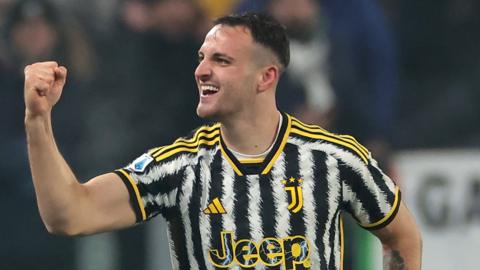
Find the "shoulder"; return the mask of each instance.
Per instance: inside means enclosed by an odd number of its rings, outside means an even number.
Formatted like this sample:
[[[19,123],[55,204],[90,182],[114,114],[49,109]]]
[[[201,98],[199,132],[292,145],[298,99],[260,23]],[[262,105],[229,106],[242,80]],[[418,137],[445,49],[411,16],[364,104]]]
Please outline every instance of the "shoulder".
[[[171,144],[150,149],[148,152],[149,155],[153,157],[156,161],[160,161],[173,158],[183,154],[197,153],[201,147],[212,148],[220,142],[220,124],[216,123],[215,124],[207,125],[202,126],[194,130],[187,136],[178,138]]]
[[[352,136],[337,134],[330,132],[317,125],[306,124],[294,117],[290,116],[291,120],[290,132],[290,136],[295,139],[296,138],[302,141],[310,142],[312,147],[318,147],[327,152],[344,151],[348,152],[361,159],[364,163],[368,164],[370,160],[370,152]]]

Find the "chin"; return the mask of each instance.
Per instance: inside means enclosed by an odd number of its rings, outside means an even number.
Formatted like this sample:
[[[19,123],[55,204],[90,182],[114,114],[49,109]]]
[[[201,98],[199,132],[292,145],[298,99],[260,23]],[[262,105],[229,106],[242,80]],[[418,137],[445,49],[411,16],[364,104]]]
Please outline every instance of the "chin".
[[[196,110],[197,115],[201,118],[205,119],[209,119],[213,120],[216,119],[216,114],[214,110],[209,110],[208,108],[204,108],[204,106],[199,105]]]

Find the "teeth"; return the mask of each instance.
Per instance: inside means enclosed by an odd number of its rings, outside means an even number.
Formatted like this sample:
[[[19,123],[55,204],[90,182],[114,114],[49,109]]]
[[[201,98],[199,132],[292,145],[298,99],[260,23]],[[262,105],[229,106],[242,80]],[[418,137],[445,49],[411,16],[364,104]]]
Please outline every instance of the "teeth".
[[[219,91],[218,87],[217,87],[210,85],[202,85],[201,88],[202,91],[215,91],[215,92]]]

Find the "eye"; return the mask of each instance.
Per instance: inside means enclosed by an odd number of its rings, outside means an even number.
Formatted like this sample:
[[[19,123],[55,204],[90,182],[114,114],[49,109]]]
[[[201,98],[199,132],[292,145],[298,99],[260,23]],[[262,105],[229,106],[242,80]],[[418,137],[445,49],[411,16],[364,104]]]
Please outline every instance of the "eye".
[[[201,62],[205,59],[205,56],[203,52],[199,51],[198,52],[197,60],[199,64]]]
[[[228,59],[222,58],[218,58],[216,61],[221,65],[226,65],[230,64],[230,61]]]

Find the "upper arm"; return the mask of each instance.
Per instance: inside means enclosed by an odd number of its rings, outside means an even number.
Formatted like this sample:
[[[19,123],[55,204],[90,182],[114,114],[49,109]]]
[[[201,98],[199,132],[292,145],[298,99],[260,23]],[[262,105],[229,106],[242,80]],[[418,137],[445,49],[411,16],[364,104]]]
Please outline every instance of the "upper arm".
[[[422,241],[420,232],[415,222],[413,217],[405,205],[402,203],[396,217],[386,226],[380,229],[371,231],[379,238],[383,246],[384,254],[383,262],[385,269],[406,269],[417,270],[421,269],[422,253]]]
[[[397,242],[407,239],[411,239],[416,241],[420,241],[420,232],[416,224],[412,215],[408,209],[402,201],[399,209],[397,214],[393,220],[386,226],[380,229],[372,231],[379,239],[385,247],[393,247],[399,243]]]
[[[78,215],[84,217],[80,222],[79,228],[83,228],[77,234],[90,234],[124,228],[134,225],[136,221],[136,216],[130,199],[130,195],[126,186],[122,181],[119,176],[114,173],[108,173],[95,177],[83,185],[82,192],[84,192],[83,200],[79,203],[85,206],[80,208],[83,212]]]

